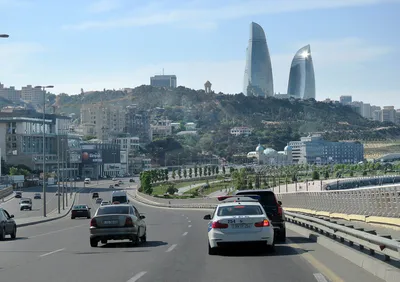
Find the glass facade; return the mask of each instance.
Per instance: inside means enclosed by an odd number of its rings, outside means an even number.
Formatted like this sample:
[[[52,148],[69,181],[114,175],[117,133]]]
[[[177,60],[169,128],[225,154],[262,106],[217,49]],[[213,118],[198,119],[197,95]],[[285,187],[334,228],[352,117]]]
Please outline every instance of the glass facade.
[[[264,97],[269,96],[273,96],[274,92],[273,85],[273,79],[271,61],[269,52],[264,31],[261,26],[253,22],[250,25],[250,33],[249,44],[246,51],[246,63],[244,77],[243,93],[247,96],[259,96]]]
[[[311,52],[310,45],[308,45],[298,50],[293,59],[290,70],[288,88],[288,96],[298,99],[308,99],[312,98],[315,99],[316,95],[314,70],[312,57]]]

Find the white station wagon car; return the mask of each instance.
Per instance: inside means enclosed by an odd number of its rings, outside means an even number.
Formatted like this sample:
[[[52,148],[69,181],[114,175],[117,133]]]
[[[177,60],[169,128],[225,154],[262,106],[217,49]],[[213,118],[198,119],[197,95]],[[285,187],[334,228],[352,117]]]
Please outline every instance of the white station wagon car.
[[[249,243],[260,244],[265,251],[274,251],[274,232],[273,227],[262,206],[258,201],[259,195],[246,195],[247,197],[229,196],[219,199],[223,202],[217,206],[212,215],[209,214],[204,216],[204,220],[210,220],[208,227],[208,252],[211,256],[217,254],[220,247],[225,247],[240,243]]]

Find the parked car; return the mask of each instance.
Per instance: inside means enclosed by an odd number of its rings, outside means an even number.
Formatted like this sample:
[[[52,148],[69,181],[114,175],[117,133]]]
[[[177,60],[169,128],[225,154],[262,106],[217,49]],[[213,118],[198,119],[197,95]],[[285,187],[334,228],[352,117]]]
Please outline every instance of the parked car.
[[[39,193],[35,193],[34,195],[34,199],[41,199],[41,194]]]

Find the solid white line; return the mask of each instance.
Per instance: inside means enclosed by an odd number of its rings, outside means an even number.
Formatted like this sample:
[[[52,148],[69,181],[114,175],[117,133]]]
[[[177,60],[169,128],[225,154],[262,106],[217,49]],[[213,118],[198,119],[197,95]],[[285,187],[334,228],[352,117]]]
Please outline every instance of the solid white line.
[[[186,219],[189,219],[187,216]]]
[[[177,245],[178,244],[174,244],[170,246],[166,251],[167,252],[171,252]]]
[[[191,220],[187,221],[190,223],[191,223]]]
[[[319,273],[315,273],[313,274],[315,278],[318,282],[328,282],[326,278],[325,278],[323,274]]]
[[[186,232],[181,235],[184,236],[185,236],[189,233],[187,232]]]
[[[44,257],[55,253],[60,252],[64,250],[65,250],[65,248],[61,248],[63,249],[60,249],[50,252],[40,255],[39,257]]]
[[[192,226],[193,225],[189,225],[188,228],[191,228]]]
[[[136,282],[138,280],[148,272],[145,271],[144,271],[137,273],[137,274],[128,280],[127,282]]]

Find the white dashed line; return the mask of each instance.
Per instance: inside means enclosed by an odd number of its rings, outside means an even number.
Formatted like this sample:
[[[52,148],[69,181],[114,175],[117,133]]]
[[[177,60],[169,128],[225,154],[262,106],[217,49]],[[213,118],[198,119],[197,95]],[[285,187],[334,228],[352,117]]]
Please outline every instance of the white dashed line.
[[[127,282],[135,282],[137,281],[148,272],[145,271],[144,271],[137,273],[137,274],[128,280]]]
[[[65,248],[61,248],[63,249],[60,249],[50,252],[40,255],[39,257],[44,257],[55,253],[60,252],[64,250],[65,250]]]
[[[177,245],[178,244],[174,244],[170,246],[166,251],[167,252],[171,252]]]
[[[192,226],[193,225],[189,225],[188,228],[191,228]]]
[[[187,232],[186,232],[181,235],[184,236],[185,236],[189,233]]]
[[[191,220],[187,221],[190,223],[191,223]]]
[[[187,216],[186,219],[189,219]]]
[[[323,274],[319,273],[314,273],[314,275],[315,279],[319,282],[328,282],[326,278],[325,278]]]

